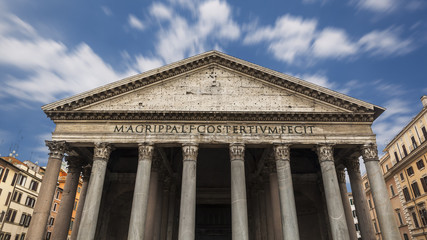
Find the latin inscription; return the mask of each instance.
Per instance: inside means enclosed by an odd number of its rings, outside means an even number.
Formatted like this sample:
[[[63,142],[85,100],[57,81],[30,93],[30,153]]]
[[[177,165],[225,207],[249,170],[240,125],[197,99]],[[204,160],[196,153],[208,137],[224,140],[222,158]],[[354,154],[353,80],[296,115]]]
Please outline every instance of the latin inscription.
[[[188,124],[181,125],[159,124],[137,124],[133,125],[114,125],[114,133],[125,133],[148,134],[220,134],[232,134],[239,135],[243,134],[260,135],[293,134],[301,135],[304,134],[314,134],[315,126],[309,125],[212,125],[206,124],[196,125]]]

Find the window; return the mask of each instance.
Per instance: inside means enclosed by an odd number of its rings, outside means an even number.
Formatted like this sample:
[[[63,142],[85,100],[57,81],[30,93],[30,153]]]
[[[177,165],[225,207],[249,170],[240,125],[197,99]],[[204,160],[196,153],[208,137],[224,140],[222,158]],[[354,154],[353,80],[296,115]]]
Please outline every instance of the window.
[[[11,236],[11,234],[9,233],[1,233],[5,235],[0,235],[0,237],[4,237],[1,239],[6,240],[10,240]]]
[[[46,236],[46,240],[50,240],[51,236],[51,232],[47,232]]]
[[[71,221],[70,224],[69,230],[72,231],[73,229],[73,227],[74,221]]]
[[[5,221],[10,222],[14,222],[17,212],[17,210],[11,209],[10,208],[6,214]]]
[[[5,214],[5,211],[2,211],[0,214],[0,222],[2,222]]]
[[[16,181],[17,175],[18,177],[17,173],[15,173],[12,180],[11,185],[12,186],[14,186]]]
[[[365,182],[365,189],[368,189],[369,187],[369,183],[367,182]]]
[[[20,203],[20,201],[22,196],[22,192],[15,191],[12,198],[12,201],[16,201],[14,202]]]
[[[409,240],[409,238],[407,234],[405,233],[403,234],[404,240]]]
[[[0,180],[2,177],[4,172],[4,168],[2,167],[0,167]]]
[[[404,154],[405,158],[408,154],[406,148],[405,144],[404,146],[403,144],[402,147]]]
[[[5,172],[4,176],[2,181],[5,182],[6,182],[9,171],[9,169],[6,169]]]
[[[33,191],[37,191],[38,187],[38,182],[37,182],[33,180],[32,179],[30,184],[29,189]]]
[[[413,170],[412,166],[408,168],[407,171],[408,175],[411,176],[414,174],[414,170]]]
[[[354,199],[349,199],[350,201],[350,205],[354,205],[353,200]]]
[[[404,181],[404,177],[403,173],[400,173],[400,177],[401,181]]]
[[[413,188],[414,197],[418,197],[421,196],[420,190],[419,190],[417,182],[415,182],[411,184],[412,190]]]
[[[19,225],[23,226],[25,223],[26,217],[27,219],[27,214],[23,213],[22,213],[21,218],[19,222]]]
[[[424,164],[423,160],[422,159],[416,162],[417,167],[419,170],[423,169],[425,165]]]
[[[427,210],[425,209],[421,209],[420,211],[419,209],[419,213],[421,220],[422,224],[425,226],[427,226]]]
[[[420,180],[425,193],[427,193],[427,176],[425,176],[420,179]]]
[[[394,190],[393,185],[390,185],[390,189],[392,197],[393,196],[395,196],[395,194]]]
[[[403,221],[401,215],[399,211],[397,211],[397,215],[399,220],[399,224],[402,225],[403,225]]]
[[[74,205],[73,210],[76,210],[77,204],[79,202],[75,201]]]
[[[54,219],[52,216],[49,220],[49,221],[48,225],[51,226],[54,224]]]
[[[11,194],[11,192],[9,192],[7,197],[6,200],[5,205],[9,205],[8,204]]]
[[[371,201],[372,200],[368,199],[368,203],[370,208],[372,209],[373,208],[372,205]]]
[[[35,200],[36,202],[35,198],[29,197],[27,197],[25,204],[25,205],[30,207],[33,208],[35,204]]]
[[[395,150],[394,155],[396,162],[397,164],[399,161],[399,159],[396,151]]]
[[[360,231],[359,226],[358,224],[355,224],[355,227],[356,231]]]
[[[427,132],[425,127],[422,127],[422,131],[424,136],[424,139],[427,140]]]
[[[411,138],[412,145],[414,149],[417,148],[417,144],[413,135]]]
[[[354,209],[352,212],[353,218],[356,218],[356,211]]]
[[[31,215],[27,215],[24,225],[24,227],[29,227],[32,217]]]
[[[20,186],[25,186],[25,185],[27,178],[26,176],[20,175],[18,177],[17,184],[22,185]]]
[[[419,224],[418,219],[415,212],[412,212],[411,214],[413,219],[415,228],[419,228],[420,227]]]
[[[22,233],[20,237],[20,240],[24,240],[26,235],[25,233]]]
[[[386,170],[389,171],[389,167],[386,163]]]
[[[53,209],[54,213],[55,211],[56,213],[57,203],[54,203]]]
[[[78,193],[82,192],[81,191],[81,187],[78,187],[77,190]]]
[[[375,232],[378,233],[378,228],[375,220],[374,223]]]
[[[403,188],[403,193],[406,201],[410,201],[411,199],[409,192],[407,187]]]
[[[59,189],[56,194],[56,197],[54,198],[59,199],[59,193],[60,195]]]

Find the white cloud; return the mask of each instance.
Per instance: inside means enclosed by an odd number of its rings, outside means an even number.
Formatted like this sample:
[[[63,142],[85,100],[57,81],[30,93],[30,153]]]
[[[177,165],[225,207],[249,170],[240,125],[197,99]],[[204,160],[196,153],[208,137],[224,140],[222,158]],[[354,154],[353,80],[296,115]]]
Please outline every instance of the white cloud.
[[[160,20],[164,20],[171,19],[173,14],[173,10],[161,3],[153,3],[151,7],[150,8],[150,14],[154,16]]]
[[[130,69],[122,73],[116,72],[110,65],[106,63],[85,43],[81,43],[77,47],[71,48],[60,42],[40,36],[31,26],[15,16],[8,16],[6,20],[1,21],[2,27],[0,33],[0,65],[18,69],[26,73],[28,75],[18,78],[10,76],[2,80],[2,87],[0,90],[2,96],[13,96],[19,99],[44,103],[50,102],[62,97],[84,91],[117,80],[136,72]]]
[[[139,55],[135,57],[136,61],[135,67],[138,71],[143,72],[159,67],[165,64],[164,63],[161,59],[159,59],[154,57],[150,58]]]
[[[359,44],[360,44],[363,50],[373,55],[380,55],[384,56],[395,55],[400,55],[405,54],[413,50],[413,45],[411,39],[401,39],[399,36],[399,31],[395,29],[390,28],[382,31],[375,30],[365,35],[359,40]]]
[[[247,34],[244,40],[244,44],[253,44],[263,42],[265,41],[269,43],[269,51],[278,59],[290,63],[294,61],[297,56],[302,55],[306,55],[311,45],[314,38],[317,25],[317,21],[313,19],[304,20],[303,18],[289,15],[284,15],[277,20],[274,26],[261,27]]]
[[[327,76],[319,73],[315,73],[317,74],[303,74],[301,78],[304,80],[314,83],[314,84],[322,86],[327,88],[332,89],[336,86],[336,84],[332,82],[330,82]]]
[[[101,8],[102,10],[106,16],[112,16],[113,14],[110,8],[106,7],[107,6],[102,6]]]
[[[128,18],[128,22],[131,27],[138,30],[142,30],[141,31],[145,29],[145,26],[142,21],[132,14],[129,14]]]
[[[267,43],[269,52],[277,59],[289,63],[303,63],[306,65],[315,60],[327,58],[340,59],[347,57],[357,58],[362,54],[368,53],[371,56],[393,56],[405,54],[414,50],[412,40],[400,37],[400,33],[397,29],[375,30],[361,37],[358,41],[356,37],[350,37],[348,33],[342,29],[327,27],[323,29],[318,29],[317,20],[313,19],[304,19],[298,16],[284,15],[277,20],[273,26],[265,26],[253,27],[248,30],[243,42],[245,44],[250,45],[262,43]]]
[[[227,40],[236,40],[240,35],[240,28],[237,23],[233,20],[231,8],[225,1],[215,0],[208,0],[195,7],[198,9],[194,12],[194,20],[190,21],[179,15],[175,15],[167,21],[168,26],[160,30],[157,35],[158,41],[156,47],[156,54],[166,63],[179,60],[191,55],[197,54],[212,48],[218,43],[214,42],[219,39],[223,42]]]
[[[324,58],[329,57],[334,57],[339,58],[344,57],[355,54],[358,49],[357,45],[349,40],[347,35],[345,31],[340,29],[330,28],[325,28],[317,37],[313,44],[313,53],[315,56]]]
[[[380,12],[385,12],[394,10],[399,4],[399,0],[359,0],[357,4],[360,8],[373,11]]]

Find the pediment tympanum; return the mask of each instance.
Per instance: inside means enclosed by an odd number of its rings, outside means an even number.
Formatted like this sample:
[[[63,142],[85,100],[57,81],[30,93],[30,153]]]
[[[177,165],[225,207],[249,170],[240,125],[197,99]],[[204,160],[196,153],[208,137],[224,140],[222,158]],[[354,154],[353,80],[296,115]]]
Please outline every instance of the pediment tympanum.
[[[211,51],[107,85],[42,107],[46,114],[53,120],[63,119],[86,120],[119,119],[178,120],[263,120],[290,121],[294,120],[317,121],[348,121],[371,122],[385,110],[379,107],[296,78],[291,76],[258,66],[216,51]]]

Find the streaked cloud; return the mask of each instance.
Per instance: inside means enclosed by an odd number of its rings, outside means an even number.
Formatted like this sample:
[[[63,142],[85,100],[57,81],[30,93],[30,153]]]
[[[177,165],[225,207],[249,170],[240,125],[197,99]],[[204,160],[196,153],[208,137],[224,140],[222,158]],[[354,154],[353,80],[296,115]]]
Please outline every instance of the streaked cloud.
[[[133,14],[129,14],[128,19],[129,26],[133,28],[141,31],[145,29],[145,26],[143,22],[134,15]]]
[[[111,9],[106,6],[101,6],[101,10],[103,11],[106,16],[112,16],[113,14]]]
[[[384,30],[374,30],[366,34],[359,38],[355,36],[351,36],[343,29],[328,27],[321,29],[318,26],[316,19],[305,19],[301,17],[287,14],[277,19],[273,26],[261,26],[255,27],[246,33],[243,43],[249,45],[264,43],[268,44],[268,51],[277,59],[289,63],[298,63],[303,62],[306,64],[319,59],[338,59],[359,57],[364,54],[371,56],[395,56],[405,54],[414,50],[413,44],[411,39],[401,37],[402,33],[395,28],[391,28]]]
[[[173,15],[173,10],[167,6],[162,3],[153,3],[151,7],[150,8],[150,14],[160,20],[164,20],[171,19]]]

